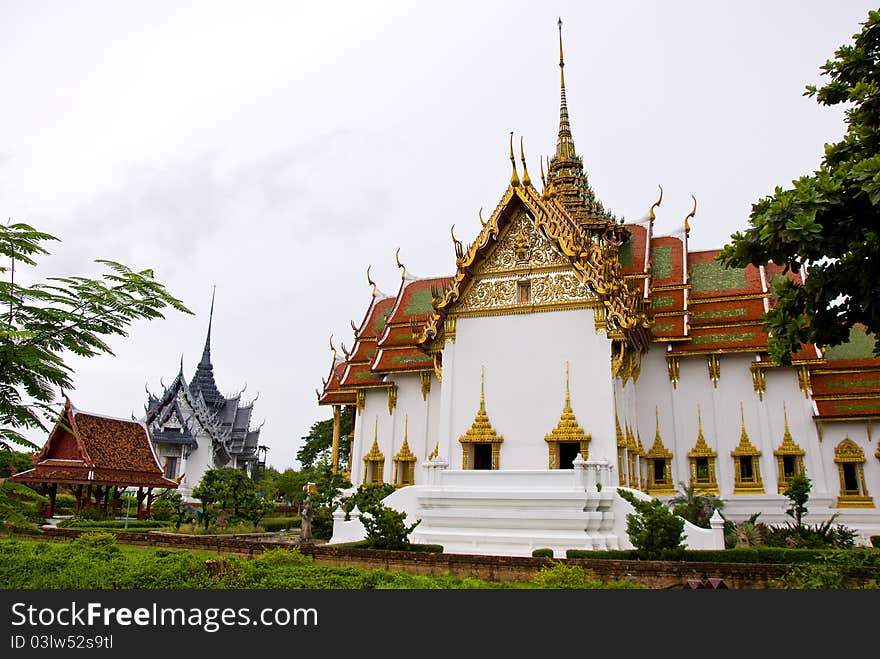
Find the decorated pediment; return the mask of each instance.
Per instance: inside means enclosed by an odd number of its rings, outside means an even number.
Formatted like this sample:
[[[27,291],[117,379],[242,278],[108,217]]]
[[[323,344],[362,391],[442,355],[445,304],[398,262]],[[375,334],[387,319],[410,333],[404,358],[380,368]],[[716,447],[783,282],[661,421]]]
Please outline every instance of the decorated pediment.
[[[527,313],[560,309],[591,307],[597,304],[598,298],[576,275],[568,258],[535,226],[535,222],[525,209],[520,209],[516,216],[503,230],[494,248],[483,262],[474,267],[474,276],[461,299],[450,309],[456,316],[493,315],[497,313]]]

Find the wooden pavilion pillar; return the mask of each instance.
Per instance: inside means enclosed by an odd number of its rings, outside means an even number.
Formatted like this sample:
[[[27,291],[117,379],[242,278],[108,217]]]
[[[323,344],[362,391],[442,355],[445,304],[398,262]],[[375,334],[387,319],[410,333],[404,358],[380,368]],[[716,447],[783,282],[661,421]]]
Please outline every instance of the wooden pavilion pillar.
[[[106,514],[108,513],[110,500],[111,486],[107,485],[104,489],[104,494],[102,508],[103,512]]]
[[[332,473],[337,474],[339,470],[339,446],[341,418],[341,405],[333,405],[333,420],[332,443]]]
[[[49,500],[48,503],[48,507],[46,511],[46,517],[54,517],[55,506],[56,502],[57,488],[57,483],[53,483],[49,486],[48,493]]]
[[[139,487],[136,494],[137,506],[137,512],[136,519],[143,519],[143,513],[142,508],[144,499],[146,495],[142,487]]]
[[[92,486],[91,484],[87,486],[85,496],[85,504],[84,508],[86,512],[90,511],[91,506],[92,492]]]
[[[151,511],[151,507],[152,503],[156,496],[152,494],[152,488],[148,488],[146,496],[146,506],[144,518],[149,518]]]
[[[74,512],[77,513],[81,511],[82,507],[82,500],[83,484],[78,484],[76,490],[75,499],[75,507]]]

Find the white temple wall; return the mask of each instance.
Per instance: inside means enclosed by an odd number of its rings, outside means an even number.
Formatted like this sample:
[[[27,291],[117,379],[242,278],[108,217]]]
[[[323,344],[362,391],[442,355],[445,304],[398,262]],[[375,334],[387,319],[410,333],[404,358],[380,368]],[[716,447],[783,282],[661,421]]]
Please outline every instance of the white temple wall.
[[[590,456],[614,461],[616,455],[610,358],[611,342],[604,333],[596,334],[592,309],[458,319],[454,346],[447,344],[443,358],[444,380],[440,426],[451,466],[461,466],[462,452],[458,438],[470,428],[479,407],[480,368],[485,366],[487,414],[496,432],[504,437],[499,462],[500,469],[547,469],[549,448],[543,438],[556,426],[564,407],[565,362],[570,362],[570,384],[572,408],[581,426],[591,435]]]
[[[383,482],[393,483],[393,459],[403,445],[404,433],[408,423],[408,442],[410,449],[418,459],[416,465],[425,459],[426,454],[420,450],[427,428],[427,401],[423,400],[419,376],[415,374],[395,374],[391,376],[397,385],[397,402],[392,414],[393,430],[387,452],[383,445],[383,438],[380,434],[380,447],[385,455],[387,476]],[[421,470],[414,469],[417,479]]]
[[[766,445],[760,447],[765,454],[769,454],[770,462],[765,480],[765,492],[776,492],[778,488],[778,470],[773,452],[783,442],[784,428],[783,405],[787,413],[789,428],[793,439],[806,453],[803,459],[806,472],[813,482],[811,497],[828,497],[837,495],[837,472],[828,473],[828,465],[833,466],[833,447],[828,463],[822,454],[816,424],[813,418],[814,404],[800,389],[795,368],[767,369],[765,377],[766,390],[759,406],[766,419]]]
[[[378,430],[379,446],[385,457],[385,462],[383,470],[383,479],[386,483],[391,476],[390,467],[391,457],[388,453],[392,420],[388,412],[387,398],[387,389],[383,387],[366,389],[363,411],[359,412],[355,432],[355,444],[353,451],[351,481],[353,485],[357,486],[364,482],[364,464],[363,457],[370,451],[377,422]],[[383,446],[383,438],[387,440]]]
[[[631,380],[623,390],[626,395],[632,397],[635,403],[635,413],[628,411],[625,417],[640,433],[644,449],[648,452],[653,444],[656,432],[656,424],[655,409],[659,416],[660,433],[665,447],[673,452],[672,469],[672,481],[677,488],[680,481],[689,479],[689,467],[686,456],[677,452],[675,442],[678,428],[673,403],[675,392],[668,376],[665,344],[652,344],[652,348],[642,359],[639,378],[634,385]],[[621,424],[624,425],[624,415],[621,411]]]
[[[194,488],[198,486],[199,482],[206,471],[214,467],[212,438],[202,428],[200,424],[196,418],[192,426],[192,432],[198,445],[196,449],[188,449],[189,455],[182,463],[179,473],[184,475],[181,485],[182,495],[189,496]],[[184,396],[178,395],[177,399],[181,411],[186,418],[194,417],[194,412],[187,402]]]

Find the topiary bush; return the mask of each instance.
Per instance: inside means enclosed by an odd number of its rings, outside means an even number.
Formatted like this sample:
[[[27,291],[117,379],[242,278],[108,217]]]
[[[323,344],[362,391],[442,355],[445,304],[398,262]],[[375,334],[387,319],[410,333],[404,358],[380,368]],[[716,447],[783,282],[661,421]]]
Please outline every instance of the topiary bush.
[[[636,548],[639,558],[652,560],[677,558],[683,549],[684,531],[684,519],[676,516],[658,499],[646,501],[636,498],[629,490],[618,489],[619,494],[634,507],[636,512],[627,514],[627,532],[632,543]]]
[[[549,548],[537,548],[532,551],[531,555],[534,557],[553,558],[553,550]]]

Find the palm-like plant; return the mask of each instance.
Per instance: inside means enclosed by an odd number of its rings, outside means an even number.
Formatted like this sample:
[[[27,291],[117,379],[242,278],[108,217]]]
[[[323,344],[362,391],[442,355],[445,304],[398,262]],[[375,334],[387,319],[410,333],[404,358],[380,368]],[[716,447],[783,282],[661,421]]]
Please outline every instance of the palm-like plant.
[[[709,521],[716,509],[721,510],[724,504],[722,500],[714,495],[698,493],[695,485],[680,482],[681,491],[676,494],[668,503],[674,513],[696,525],[705,528],[710,528]]]

